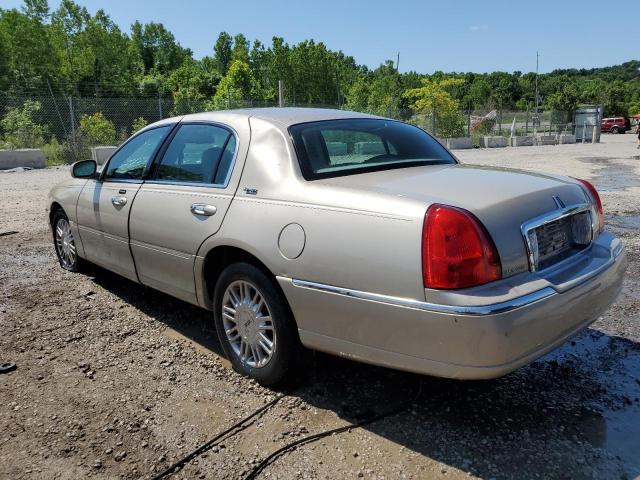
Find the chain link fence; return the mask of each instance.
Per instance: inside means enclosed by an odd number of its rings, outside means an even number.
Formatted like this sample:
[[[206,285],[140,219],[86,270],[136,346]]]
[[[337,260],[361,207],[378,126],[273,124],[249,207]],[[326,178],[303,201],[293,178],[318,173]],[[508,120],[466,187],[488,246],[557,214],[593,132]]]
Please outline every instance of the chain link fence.
[[[168,117],[211,110],[211,102],[203,99],[175,99],[163,97],[140,97],[112,98],[41,95],[19,96],[0,93],[0,148],[42,148],[50,164],[68,163],[91,157],[90,149],[95,146],[118,145],[136,131],[146,125]],[[420,113],[405,109],[389,109],[386,116],[413,123],[439,138],[471,137],[473,145],[479,145],[479,139],[484,136],[514,136],[553,135],[574,132],[573,112],[541,111],[536,115],[533,111],[502,111],[489,108],[471,111]],[[230,100],[226,108],[259,107],[276,107],[278,102],[263,102]],[[298,105],[307,107],[336,108],[345,108],[337,105]]]
[[[540,110],[537,115],[532,111],[501,111],[489,108],[484,109],[459,111],[445,115],[439,114],[411,114],[408,120],[439,138],[470,137],[475,139],[484,136],[531,136],[569,134],[574,133],[573,112],[550,110]]]

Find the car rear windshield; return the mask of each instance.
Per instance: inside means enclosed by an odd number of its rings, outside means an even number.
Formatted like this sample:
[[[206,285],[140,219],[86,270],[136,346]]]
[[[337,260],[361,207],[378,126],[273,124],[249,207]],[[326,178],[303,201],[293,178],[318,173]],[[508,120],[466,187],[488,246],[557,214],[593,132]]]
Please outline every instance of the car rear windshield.
[[[313,122],[295,125],[289,127],[304,178],[310,180],[363,173],[374,171],[437,164],[451,164],[456,162],[452,156],[439,142],[422,130],[414,126],[396,121],[380,119],[348,119]]]

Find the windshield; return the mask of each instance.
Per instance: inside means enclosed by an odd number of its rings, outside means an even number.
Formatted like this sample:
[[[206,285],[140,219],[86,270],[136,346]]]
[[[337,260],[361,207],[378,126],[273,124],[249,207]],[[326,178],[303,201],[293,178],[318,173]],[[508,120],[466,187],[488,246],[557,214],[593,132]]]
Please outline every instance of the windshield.
[[[422,130],[414,126],[397,121],[378,119],[348,119],[314,122],[294,125],[289,128],[299,160],[303,175],[307,180],[311,180],[390,169],[435,164],[451,164],[456,162],[452,156],[439,142]]]

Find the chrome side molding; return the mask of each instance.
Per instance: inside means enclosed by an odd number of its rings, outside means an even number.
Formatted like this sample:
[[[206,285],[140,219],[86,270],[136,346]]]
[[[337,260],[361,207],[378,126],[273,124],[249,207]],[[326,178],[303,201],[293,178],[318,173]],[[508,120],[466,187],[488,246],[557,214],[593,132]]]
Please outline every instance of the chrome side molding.
[[[435,304],[417,300],[349,289],[296,279],[291,279],[284,277],[278,277],[278,279],[290,281],[294,287],[320,291],[363,300],[436,313],[455,314],[474,316],[492,315],[506,312],[520,308],[557,294],[553,288],[549,287],[506,301],[488,305],[466,306]]]

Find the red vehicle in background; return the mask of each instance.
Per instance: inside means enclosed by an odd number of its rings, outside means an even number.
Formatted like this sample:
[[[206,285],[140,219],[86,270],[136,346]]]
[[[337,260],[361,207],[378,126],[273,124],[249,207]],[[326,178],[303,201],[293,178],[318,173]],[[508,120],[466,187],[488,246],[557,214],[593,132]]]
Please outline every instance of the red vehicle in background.
[[[603,118],[601,125],[601,131],[605,133],[623,134],[630,130],[631,130],[631,123],[628,118],[620,117],[615,117],[613,118]]]

